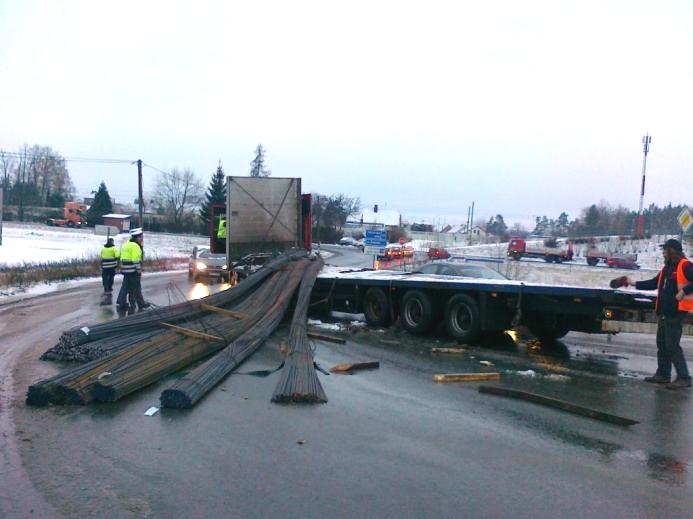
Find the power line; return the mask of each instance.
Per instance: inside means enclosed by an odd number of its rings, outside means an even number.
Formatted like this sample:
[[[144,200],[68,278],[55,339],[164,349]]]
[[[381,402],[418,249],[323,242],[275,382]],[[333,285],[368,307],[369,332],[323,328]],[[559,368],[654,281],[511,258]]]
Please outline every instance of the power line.
[[[156,171],[160,173],[168,175],[169,173],[153,166],[145,163],[143,163],[143,166],[147,167]]]
[[[62,160],[68,162],[96,163],[119,164],[132,164],[136,162],[136,160],[128,159],[93,158],[83,157],[68,157],[49,155],[42,155],[29,153],[0,151],[0,156],[6,156],[19,159],[25,158],[29,159],[56,160]]]

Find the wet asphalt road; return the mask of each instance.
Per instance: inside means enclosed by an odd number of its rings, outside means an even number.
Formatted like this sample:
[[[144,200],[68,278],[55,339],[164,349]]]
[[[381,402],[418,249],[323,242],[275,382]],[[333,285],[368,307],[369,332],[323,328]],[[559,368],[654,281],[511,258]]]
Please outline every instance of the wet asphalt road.
[[[0,431],[1,435],[0,510],[5,517],[687,517],[692,509],[693,409],[692,392],[674,392],[646,385],[638,378],[655,368],[653,336],[617,335],[609,344],[604,337],[572,333],[560,344],[545,348],[519,337],[498,336],[455,357],[431,354],[430,346],[456,346],[443,337],[416,338],[396,329],[376,330],[355,326],[340,332],[349,340],[345,345],[317,342],[316,361],[325,368],[337,363],[380,360],[381,369],[348,376],[320,376],[330,402],[317,406],[282,406],[269,403],[279,373],[264,378],[233,374],[192,410],[143,415],[146,409],[156,403],[166,380],[115,404],[84,407],[26,408],[22,400],[28,384],[58,371],[58,365],[35,360],[67,327],[115,317],[97,306],[99,286],[95,285],[0,307]],[[503,383],[641,421],[626,429],[526,403],[477,393],[477,384],[434,384],[433,373],[500,370]],[[177,292],[171,281],[187,294],[205,295],[204,285],[189,286],[184,272],[144,277],[146,297],[162,305]],[[281,328],[270,342],[238,371],[275,368],[281,359],[277,343],[288,331]],[[339,250],[328,262],[358,267],[363,254]],[[693,340],[685,339],[687,358],[693,360]]]

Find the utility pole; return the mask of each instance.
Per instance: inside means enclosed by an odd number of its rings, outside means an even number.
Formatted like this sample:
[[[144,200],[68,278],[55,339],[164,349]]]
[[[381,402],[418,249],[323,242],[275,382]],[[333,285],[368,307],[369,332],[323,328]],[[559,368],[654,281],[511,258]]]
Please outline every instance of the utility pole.
[[[641,191],[639,205],[639,210],[636,231],[636,236],[644,236],[644,215],[643,211],[645,187],[646,169],[646,165],[647,155],[649,151],[649,147],[651,142],[651,136],[647,133],[643,138],[643,157],[642,176]]]
[[[469,245],[473,244],[472,243],[473,224],[474,212],[474,207],[475,203],[473,200],[470,213],[470,224],[468,228],[468,237]]]
[[[137,160],[138,172],[138,191],[139,213],[138,226],[143,229],[143,187],[142,168],[142,164],[143,164],[141,159]]]

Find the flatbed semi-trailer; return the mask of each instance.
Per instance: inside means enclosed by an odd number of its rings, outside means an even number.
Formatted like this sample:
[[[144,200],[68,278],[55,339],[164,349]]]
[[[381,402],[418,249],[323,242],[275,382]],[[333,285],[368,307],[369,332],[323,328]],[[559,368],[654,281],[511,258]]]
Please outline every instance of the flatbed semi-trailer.
[[[560,338],[570,331],[593,333],[614,333],[620,331],[655,331],[654,294],[640,291],[600,289],[528,283],[512,280],[473,279],[439,275],[423,275],[415,273],[397,273],[389,271],[355,270],[327,266],[318,277],[313,291],[312,308],[353,313],[364,313],[367,323],[374,326],[388,326],[398,319],[405,330],[415,334],[424,334],[441,325],[452,338],[467,342],[477,339],[481,333],[507,330],[519,325],[526,325],[534,335],[544,340]],[[693,333],[693,322],[689,321],[684,333]]]

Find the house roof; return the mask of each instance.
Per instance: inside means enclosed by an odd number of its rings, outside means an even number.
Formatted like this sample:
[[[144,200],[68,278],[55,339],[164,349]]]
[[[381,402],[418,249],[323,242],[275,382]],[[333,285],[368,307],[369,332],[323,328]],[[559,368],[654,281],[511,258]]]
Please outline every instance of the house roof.
[[[103,215],[103,218],[124,219],[131,218],[132,216],[128,214],[121,214],[111,213],[113,214],[109,214]]]

